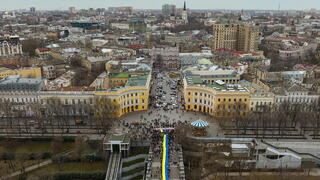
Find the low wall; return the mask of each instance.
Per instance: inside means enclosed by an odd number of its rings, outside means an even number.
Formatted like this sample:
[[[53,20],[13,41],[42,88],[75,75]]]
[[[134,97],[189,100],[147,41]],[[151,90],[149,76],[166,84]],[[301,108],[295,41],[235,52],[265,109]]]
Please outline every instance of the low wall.
[[[135,177],[142,175],[144,175],[144,171],[140,172],[139,172],[129,176],[123,177],[121,177],[121,180],[129,180]]]
[[[127,162],[142,158],[147,158],[148,154],[138,154],[140,155],[132,156],[127,158],[123,158],[122,160],[123,162]]]

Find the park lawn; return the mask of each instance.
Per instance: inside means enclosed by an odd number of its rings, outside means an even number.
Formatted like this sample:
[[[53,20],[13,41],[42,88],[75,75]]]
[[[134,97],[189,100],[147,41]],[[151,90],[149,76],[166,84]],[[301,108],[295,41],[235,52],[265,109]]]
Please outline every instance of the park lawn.
[[[132,161],[125,162],[123,163],[123,167],[127,167],[132,165],[135,164],[140,163],[145,161],[145,159],[144,158],[140,158]]]
[[[140,167],[133,169],[129,171],[125,172],[122,173],[122,177],[123,177],[135,174],[136,173],[140,172],[144,170],[144,167]]]
[[[23,162],[23,164],[18,160],[11,160],[11,164],[14,166],[12,167],[9,166],[9,161],[7,160],[0,160],[0,172],[4,172],[6,174],[12,173],[17,171],[21,170],[23,166],[26,167],[33,165],[38,163],[38,160],[27,160]]]
[[[13,142],[10,148],[6,148],[5,141],[1,141],[0,144],[0,153],[7,153],[5,152],[14,153],[28,153],[47,152],[52,152],[51,143],[52,142],[33,141],[24,141],[26,142],[17,141]],[[63,142],[63,147],[60,152],[64,152],[64,151],[72,149],[74,145],[74,142]]]
[[[105,172],[107,171],[107,167],[106,162],[102,161],[101,162],[83,163],[62,163],[60,167],[60,169],[58,164],[51,164],[47,166],[45,166],[35,170],[28,173],[26,174],[29,175],[36,175],[38,176],[47,175],[59,173],[88,173],[101,172]]]
[[[142,176],[138,176],[134,178],[129,179],[131,180],[143,180],[143,176],[141,175]]]

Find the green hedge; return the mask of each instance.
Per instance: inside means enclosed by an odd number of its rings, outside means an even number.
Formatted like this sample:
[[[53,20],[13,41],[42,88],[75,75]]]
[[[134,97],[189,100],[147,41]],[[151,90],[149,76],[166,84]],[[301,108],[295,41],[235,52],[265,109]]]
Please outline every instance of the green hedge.
[[[82,179],[99,180],[104,180],[106,172],[96,172],[94,173],[59,173],[51,175],[48,175],[40,177],[40,179],[51,179],[52,176],[55,180],[67,180]],[[27,176],[25,175],[19,177],[19,180],[26,180],[27,178]]]
[[[145,161],[145,158],[141,158],[131,161],[125,162],[123,163],[123,167],[128,167],[134,164],[140,163]]]
[[[105,178],[105,173],[101,172],[96,172],[98,173],[74,173],[62,174],[58,174],[54,175],[54,179],[59,180],[64,180],[81,179],[87,179],[104,180]]]
[[[123,177],[135,174],[136,173],[140,172],[144,170],[144,167],[140,167],[133,169],[129,171],[125,172],[122,173],[122,177]]]
[[[30,141],[43,142],[50,142],[54,140],[54,138],[50,137],[43,137],[27,138],[9,138],[2,136],[0,136],[0,141],[7,140],[14,140],[20,142]],[[63,142],[73,142],[75,141],[75,137],[69,136],[64,136],[61,138],[65,141]]]
[[[28,160],[43,159],[47,159],[52,157],[52,153],[50,152],[41,152],[39,153],[24,153],[28,158]],[[11,153],[3,153],[1,154],[0,155],[0,160],[11,160],[15,159],[16,156],[19,156],[19,154]]]
[[[103,158],[94,154],[89,154],[82,156],[82,158],[80,159],[75,159],[70,157],[66,155],[60,155],[53,159],[53,162],[57,163],[60,162],[95,162],[104,160]]]

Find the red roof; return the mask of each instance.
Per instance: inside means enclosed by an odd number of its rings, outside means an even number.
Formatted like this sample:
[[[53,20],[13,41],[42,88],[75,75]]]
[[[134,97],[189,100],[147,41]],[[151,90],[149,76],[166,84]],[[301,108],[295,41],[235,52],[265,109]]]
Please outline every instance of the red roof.
[[[41,52],[46,52],[52,50],[49,48],[39,48],[38,50]]]
[[[131,44],[133,45],[129,45],[126,47],[133,49],[139,49],[143,47],[145,45],[141,44]]]

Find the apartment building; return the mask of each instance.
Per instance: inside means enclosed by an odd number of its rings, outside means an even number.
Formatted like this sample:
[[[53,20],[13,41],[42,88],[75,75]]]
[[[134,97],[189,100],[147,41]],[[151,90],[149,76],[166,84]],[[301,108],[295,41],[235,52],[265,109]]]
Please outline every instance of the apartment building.
[[[259,42],[259,28],[254,26],[249,25],[237,24],[214,24],[213,27],[214,40],[213,44],[213,48],[216,49],[222,48],[227,49],[237,50],[240,51],[253,52],[257,50]]]
[[[3,67],[0,67],[0,78],[4,78],[5,77],[15,75],[20,75],[20,77],[25,78],[41,78],[42,76],[41,72],[41,68],[39,67],[25,67],[18,69],[11,69]]]
[[[6,56],[17,55],[21,55],[23,53],[22,50],[22,45],[20,41],[18,36],[3,36],[1,37],[0,38],[0,56]]]

